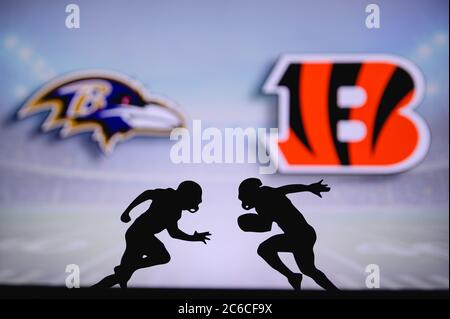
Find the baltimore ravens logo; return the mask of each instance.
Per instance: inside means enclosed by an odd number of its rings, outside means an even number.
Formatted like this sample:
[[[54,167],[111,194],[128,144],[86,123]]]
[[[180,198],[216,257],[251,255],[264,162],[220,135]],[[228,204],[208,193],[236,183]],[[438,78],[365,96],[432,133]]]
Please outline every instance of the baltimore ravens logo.
[[[60,133],[62,137],[84,132],[92,132],[92,137],[106,154],[111,152],[117,142],[139,135],[160,136],[169,136],[172,129],[179,127],[185,127],[185,120],[181,112],[174,107],[172,103],[164,99],[149,95],[139,83],[121,74],[103,71],[84,71],[66,75],[52,81],[39,90],[28,99],[19,111],[19,119],[43,111],[50,111],[41,127],[45,131],[61,128]]]
[[[421,100],[424,92],[424,80],[418,68],[410,62],[402,58],[389,55],[290,55],[281,57],[264,85],[264,92],[279,95],[279,129],[280,135],[277,147],[279,151],[279,170],[284,172],[325,173],[391,173],[403,171],[413,166],[423,159],[428,149],[430,141],[429,129],[421,117],[414,110]]]

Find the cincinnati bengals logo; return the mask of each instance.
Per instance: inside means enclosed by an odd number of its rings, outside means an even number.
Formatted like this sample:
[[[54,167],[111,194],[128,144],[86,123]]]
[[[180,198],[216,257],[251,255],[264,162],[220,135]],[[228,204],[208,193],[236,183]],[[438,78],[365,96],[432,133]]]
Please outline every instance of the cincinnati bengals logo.
[[[264,85],[264,93],[279,95],[279,140],[277,145],[279,152],[279,171],[284,172],[329,173],[391,173],[403,171],[413,166],[423,159],[427,152],[430,140],[428,126],[413,110],[422,99],[424,91],[424,81],[418,69],[412,63],[399,57],[384,55],[337,55],[325,56],[283,56],[278,62]]]

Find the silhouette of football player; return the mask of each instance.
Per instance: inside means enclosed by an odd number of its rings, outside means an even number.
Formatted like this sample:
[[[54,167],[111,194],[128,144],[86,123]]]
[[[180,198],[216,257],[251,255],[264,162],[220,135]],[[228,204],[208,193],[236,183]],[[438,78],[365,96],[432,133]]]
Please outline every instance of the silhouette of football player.
[[[296,290],[301,290],[302,273],[310,277],[319,285],[327,290],[334,291],[339,290],[315,265],[313,247],[316,240],[316,233],[312,226],[307,223],[303,215],[299,212],[286,195],[293,193],[309,191],[320,197],[322,192],[327,192],[331,189],[326,184],[322,184],[322,181],[308,185],[299,184],[282,186],[277,188],[262,186],[262,182],[256,178],[247,178],[239,185],[239,197],[245,210],[255,209],[258,214],[242,214],[238,219],[239,226],[243,231],[260,232],[270,231],[274,221],[285,232],[274,236],[261,243],[257,250],[258,254],[273,268],[285,276],[292,287]],[[279,252],[292,252],[301,273],[295,273],[288,268],[281,260],[278,255]]]
[[[197,212],[202,201],[202,190],[199,184],[192,181],[185,181],[180,184],[176,190],[171,188],[163,189],[146,190],[135,199],[121,215],[121,220],[126,223],[130,221],[130,213],[133,208],[142,203],[148,200],[152,200],[149,209],[137,218],[127,231],[125,236],[126,242],[126,249],[121,260],[120,265],[114,268],[114,274],[107,276],[93,287],[106,288],[119,284],[121,288],[126,288],[129,280],[134,272],[139,269],[168,263],[170,260],[170,256],[164,245],[155,235],[166,229],[171,237],[182,240],[189,241],[198,241],[206,244],[211,234],[207,232],[198,233],[196,230],[193,235],[186,234],[178,228],[177,222],[181,218],[183,209],[193,213]]]

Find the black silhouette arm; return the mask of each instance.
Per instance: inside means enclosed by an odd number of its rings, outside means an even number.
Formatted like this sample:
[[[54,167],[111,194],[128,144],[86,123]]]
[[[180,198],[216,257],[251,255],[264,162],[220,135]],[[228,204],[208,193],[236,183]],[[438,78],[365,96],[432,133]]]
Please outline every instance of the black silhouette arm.
[[[266,232],[271,230],[272,224],[273,222],[256,214],[245,214],[238,217],[238,224],[240,228],[244,231],[249,232]]]
[[[208,236],[212,235],[208,232],[206,232],[198,233],[196,230],[193,235],[190,235],[185,233],[181,230],[179,228],[176,222],[175,224],[167,228],[169,235],[173,238],[181,240],[190,241],[200,241],[206,244],[206,240],[211,240]]]
[[[309,185],[297,184],[290,184],[292,185],[287,185],[276,188],[279,190],[284,194],[287,194],[301,192],[309,191]]]
[[[129,215],[132,209],[145,201],[153,199],[153,190],[146,190],[137,197],[127,208],[123,213],[121,216],[121,221],[126,223],[130,221],[130,217]]]
[[[297,184],[287,185],[276,188],[279,190],[284,194],[286,195],[287,194],[301,192],[309,191],[318,196],[321,197],[321,192],[329,192],[330,190],[330,186],[329,188],[327,184],[322,184],[323,180],[320,181],[309,185]]]

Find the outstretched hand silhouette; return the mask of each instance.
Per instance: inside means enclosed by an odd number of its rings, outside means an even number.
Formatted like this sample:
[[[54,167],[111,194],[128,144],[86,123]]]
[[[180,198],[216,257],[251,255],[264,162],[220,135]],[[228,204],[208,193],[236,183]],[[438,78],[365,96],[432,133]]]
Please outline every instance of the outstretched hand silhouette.
[[[310,192],[311,192],[321,198],[322,198],[321,192],[329,192],[330,190],[330,186],[329,188],[327,184],[322,184],[323,180],[324,179],[320,180],[320,181],[309,185],[309,188]]]
[[[193,235],[194,242],[195,241],[200,241],[204,243],[205,244],[207,244],[206,240],[210,240],[209,236],[211,236],[210,232],[204,232],[198,233],[196,230]]]

